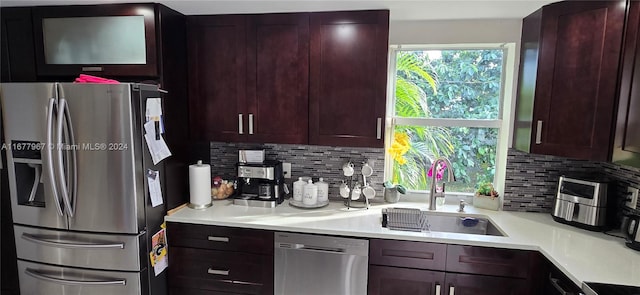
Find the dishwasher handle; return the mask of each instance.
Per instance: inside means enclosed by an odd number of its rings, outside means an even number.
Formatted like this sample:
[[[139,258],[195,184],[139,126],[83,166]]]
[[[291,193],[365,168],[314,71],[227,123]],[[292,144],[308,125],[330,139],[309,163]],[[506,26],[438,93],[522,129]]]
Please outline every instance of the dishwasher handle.
[[[296,244],[288,243],[278,243],[277,246],[278,248],[285,249],[305,251],[323,252],[328,253],[334,253],[338,254],[345,253],[347,249],[341,248],[328,247],[320,246],[303,244],[295,243]]]

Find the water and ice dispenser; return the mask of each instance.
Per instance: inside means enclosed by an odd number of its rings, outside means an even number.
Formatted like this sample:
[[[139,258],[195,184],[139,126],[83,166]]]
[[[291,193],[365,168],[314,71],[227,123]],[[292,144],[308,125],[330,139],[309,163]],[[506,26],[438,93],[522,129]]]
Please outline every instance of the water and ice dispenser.
[[[41,149],[41,144],[36,142],[18,141],[12,141],[9,152],[12,153],[14,173],[9,173],[10,181],[15,183],[17,202],[18,205],[41,207],[45,207],[45,196],[43,180],[43,171]]]

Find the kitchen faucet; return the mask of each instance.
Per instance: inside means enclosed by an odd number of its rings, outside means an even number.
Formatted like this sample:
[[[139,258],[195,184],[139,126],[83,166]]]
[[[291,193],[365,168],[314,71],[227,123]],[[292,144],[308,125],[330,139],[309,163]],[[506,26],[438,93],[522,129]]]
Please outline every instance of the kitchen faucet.
[[[453,168],[451,163],[448,159],[444,158],[438,158],[433,161],[432,168],[432,181],[430,191],[430,195],[429,210],[436,210],[436,197],[445,197],[444,192],[444,184],[443,187],[442,192],[436,193],[437,182],[438,166],[440,163],[444,163],[448,172],[448,182],[456,181],[453,171]]]

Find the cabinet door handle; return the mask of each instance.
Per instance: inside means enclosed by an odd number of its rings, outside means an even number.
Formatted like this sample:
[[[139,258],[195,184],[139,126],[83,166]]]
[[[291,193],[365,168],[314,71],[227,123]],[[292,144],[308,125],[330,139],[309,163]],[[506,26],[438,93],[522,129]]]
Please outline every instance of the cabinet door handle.
[[[454,286],[450,286],[449,291],[449,295],[454,295],[455,291],[455,287]]]
[[[435,287],[435,295],[440,295],[441,293],[441,286],[440,284],[436,284]]]
[[[535,144],[540,144],[542,143],[541,138],[542,135],[543,121],[539,120],[537,122],[536,135],[536,139]]]
[[[377,135],[377,139],[381,139],[382,137],[382,118],[377,118],[377,130],[376,128]]]
[[[248,121],[249,127],[248,125],[249,134],[252,135],[253,135],[253,114],[248,114]]]
[[[229,242],[229,238],[227,237],[208,236],[208,241],[223,242]]]
[[[562,295],[569,295],[574,294],[569,292],[568,292],[562,288],[559,283],[559,279],[553,278],[551,272],[549,275],[549,280],[553,287]]]
[[[223,275],[228,276],[230,271],[228,270],[220,270],[216,269],[208,268],[207,272],[208,274],[219,275]]]
[[[82,67],[81,70],[84,72],[101,72],[103,71],[103,67],[95,66],[90,66],[86,67]]]
[[[243,115],[240,113],[238,116],[238,128],[239,132],[237,133],[242,134],[243,134]]]

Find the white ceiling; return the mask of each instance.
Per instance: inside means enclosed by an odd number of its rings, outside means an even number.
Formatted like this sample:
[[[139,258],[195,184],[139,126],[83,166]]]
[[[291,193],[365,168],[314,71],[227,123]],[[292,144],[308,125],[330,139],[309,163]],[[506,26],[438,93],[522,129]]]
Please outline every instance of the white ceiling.
[[[261,0],[237,0],[233,1],[211,0],[159,0],[153,2],[159,2],[186,15],[209,14],[256,13],[316,11],[378,9],[390,9],[390,19],[395,21],[406,20],[433,20],[456,19],[497,19],[522,18],[544,5],[558,0],[496,0],[492,1],[480,0],[390,0],[375,1],[355,0],[332,1],[312,0],[288,0],[283,1]],[[73,4],[90,4],[136,2],[150,2],[152,1],[112,0],[0,0],[0,6],[68,5]]]

